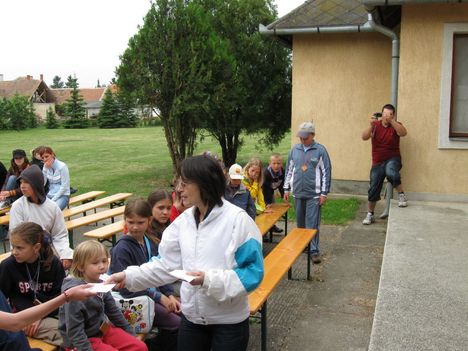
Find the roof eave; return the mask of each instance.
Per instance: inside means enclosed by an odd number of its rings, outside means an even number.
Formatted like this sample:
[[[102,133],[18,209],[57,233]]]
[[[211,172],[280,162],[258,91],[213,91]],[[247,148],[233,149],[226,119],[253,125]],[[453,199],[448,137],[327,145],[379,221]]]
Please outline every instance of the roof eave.
[[[361,0],[362,4],[366,6],[385,6],[396,5],[419,4],[427,4],[434,3],[432,4],[445,3],[468,3],[468,0]]]

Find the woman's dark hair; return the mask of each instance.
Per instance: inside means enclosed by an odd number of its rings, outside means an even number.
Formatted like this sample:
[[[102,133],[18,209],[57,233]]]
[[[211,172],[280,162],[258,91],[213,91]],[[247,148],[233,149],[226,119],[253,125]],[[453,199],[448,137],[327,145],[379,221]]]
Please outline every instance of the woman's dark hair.
[[[214,158],[207,156],[201,155],[199,156],[190,157],[182,161],[181,166],[181,173],[182,181],[195,183],[199,188],[202,201],[210,208],[214,207],[215,205],[222,206],[222,196],[224,195],[226,179],[219,163]]]
[[[17,236],[22,240],[31,245],[39,243],[41,244],[40,252],[40,259],[43,264],[43,266],[46,271],[50,270],[52,262],[54,255],[51,245],[51,237],[49,233],[45,232],[41,226],[35,223],[31,222],[24,222],[19,225],[10,233],[10,237]]]
[[[9,174],[18,177],[21,175],[22,171],[28,167],[29,167],[30,163],[29,159],[28,159],[25,155],[23,164],[20,166],[19,166],[15,163],[14,158],[11,159],[10,164]]]
[[[152,215],[152,209],[148,202],[145,200],[141,198],[134,198],[129,200],[125,207],[124,214],[124,218],[126,218],[134,216],[139,216],[145,218],[150,218]]]

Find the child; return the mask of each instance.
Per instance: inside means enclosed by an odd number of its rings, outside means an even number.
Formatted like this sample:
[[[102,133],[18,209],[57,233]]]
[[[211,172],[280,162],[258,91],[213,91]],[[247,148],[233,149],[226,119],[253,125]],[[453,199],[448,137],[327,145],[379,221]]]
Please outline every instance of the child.
[[[147,200],[151,208],[152,213],[152,217],[147,233],[148,236],[154,243],[159,244],[161,240],[163,231],[170,223],[170,215],[173,203],[173,201],[170,193],[165,190],[156,190],[150,193]]]
[[[224,196],[226,200],[239,207],[245,210],[252,219],[255,220],[256,212],[256,208],[253,200],[250,193],[242,183],[244,177],[242,174],[242,168],[239,164],[234,164],[229,168],[228,177],[229,179],[226,188]]]
[[[85,301],[69,301],[59,309],[59,328],[66,348],[84,351],[122,350],[129,351],[147,351],[146,344],[134,337],[133,330],[116,305],[110,291],[105,293],[99,293]],[[92,239],[81,243],[76,247],[73,257],[73,263],[70,270],[70,276],[65,279],[62,286],[62,291],[66,291],[70,288],[83,284],[101,282],[100,275],[107,272],[108,264],[108,253],[102,244]]]
[[[128,229],[128,234],[121,237],[111,251],[111,272],[115,273],[123,271],[129,266],[141,265],[152,260],[152,257],[158,256],[158,246],[145,235],[148,229],[152,216],[152,209],[148,202],[142,199],[131,199],[125,207],[124,216],[125,222]],[[160,291],[154,288],[147,289],[133,293],[126,289],[119,290],[120,294],[125,298],[129,298],[137,296],[146,295],[152,298],[155,302],[155,312],[154,325],[158,327],[161,331],[155,341],[159,346],[154,345],[158,351],[171,350],[175,350],[177,343],[177,334],[180,323],[180,316],[175,313],[180,313],[180,303],[174,296],[174,292],[171,285],[166,285],[159,287]],[[170,202],[163,201],[166,223],[158,223],[162,226],[167,223],[170,207]],[[153,197],[158,198],[152,193]]]
[[[266,212],[271,212],[267,208],[264,199],[262,188],[263,179],[262,168],[262,164],[259,158],[252,158],[251,159],[244,168],[244,178],[242,182],[249,191],[254,202],[256,207],[256,211],[257,215]]]
[[[3,203],[0,207],[7,207],[10,205],[22,195],[20,190],[18,178],[25,169],[29,167],[30,164],[28,159],[24,150],[20,149],[17,149],[12,151],[12,158],[10,162],[10,166],[4,188],[2,190],[0,193],[0,201],[3,201]]]
[[[274,192],[278,190],[282,198],[284,194],[284,172],[282,159],[280,153],[273,153],[270,157],[270,161],[268,166],[264,170],[264,181],[262,187],[264,197],[266,205],[269,206],[275,202]],[[280,233],[284,231],[275,225],[271,228],[274,233]]]
[[[47,146],[39,148],[38,152],[43,163],[42,171],[46,180],[48,183],[49,188],[47,192],[47,197],[56,202],[60,209],[62,210],[67,207],[69,202],[70,190],[70,177],[68,167],[65,163],[57,159],[53,149]]]
[[[170,217],[170,221],[171,223],[183,212],[188,208],[184,203],[182,198],[181,197],[181,181],[180,177],[176,177],[178,178],[174,181],[174,190],[172,194],[172,198],[173,204],[171,208]]]
[[[64,269],[68,269],[71,265],[71,260],[73,255],[73,251],[70,247],[68,233],[62,212],[56,204],[46,197],[44,186],[44,177],[39,167],[34,164],[23,171],[20,177],[21,189],[23,196],[13,203],[10,213],[10,230],[14,230],[16,226],[23,222],[33,222],[41,225],[44,230],[51,234],[52,238],[52,244],[62,262]]]
[[[50,243],[50,238],[38,224],[30,222],[25,222],[16,227],[10,234],[10,242],[12,249],[12,255],[0,263],[0,288],[9,301],[15,313],[50,300],[60,295],[62,282],[65,276],[65,272],[59,259],[54,256]],[[25,328],[26,335],[39,339],[58,346],[62,345],[62,339],[58,330],[57,309],[46,317],[31,324]]]

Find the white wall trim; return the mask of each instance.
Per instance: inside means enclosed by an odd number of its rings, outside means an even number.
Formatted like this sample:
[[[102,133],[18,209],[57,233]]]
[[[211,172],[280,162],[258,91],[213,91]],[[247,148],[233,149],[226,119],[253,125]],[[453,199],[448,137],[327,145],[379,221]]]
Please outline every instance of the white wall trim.
[[[450,104],[451,100],[452,65],[453,47],[453,33],[468,34],[468,23],[446,23],[444,26],[443,37],[442,60],[441,83],[440,109],[439,118],[439,140],[438,145],[439,149],[468,149],[468,140],[466,141],[456,140],[449,138]]]

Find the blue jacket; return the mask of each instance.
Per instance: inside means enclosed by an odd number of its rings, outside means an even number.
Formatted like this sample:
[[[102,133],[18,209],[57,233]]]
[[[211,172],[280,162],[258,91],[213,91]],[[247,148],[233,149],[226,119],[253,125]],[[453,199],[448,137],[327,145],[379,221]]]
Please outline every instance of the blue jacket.
[[[228,184],[225,191],[225,199],[235,205],[241,208],[246,211],[249,216],[254,220],[256,215],[256,209],[255,204],[251,196],[249,191],[247,191],[246,187],[241,183],[238,188],[233,188]]]
[[[329,156],[324,146],[318,143],[314,142],[305,152],[302,144],[295,144],[290,151],[288,158],[284,188],[285,192],[291,192],[297,198],[313,198],[322,195],[326,196],[330,190],[331,180],[331,164]]]
[[[49,182],[49,190],[46,196],[55,201],[62,196],[66,195],[70,195],[70,182],[69,171],[67,165],[63,162],[57,159],[56,158],[51,168],[43,167],[42,171],[44,175],[45,180]]]

